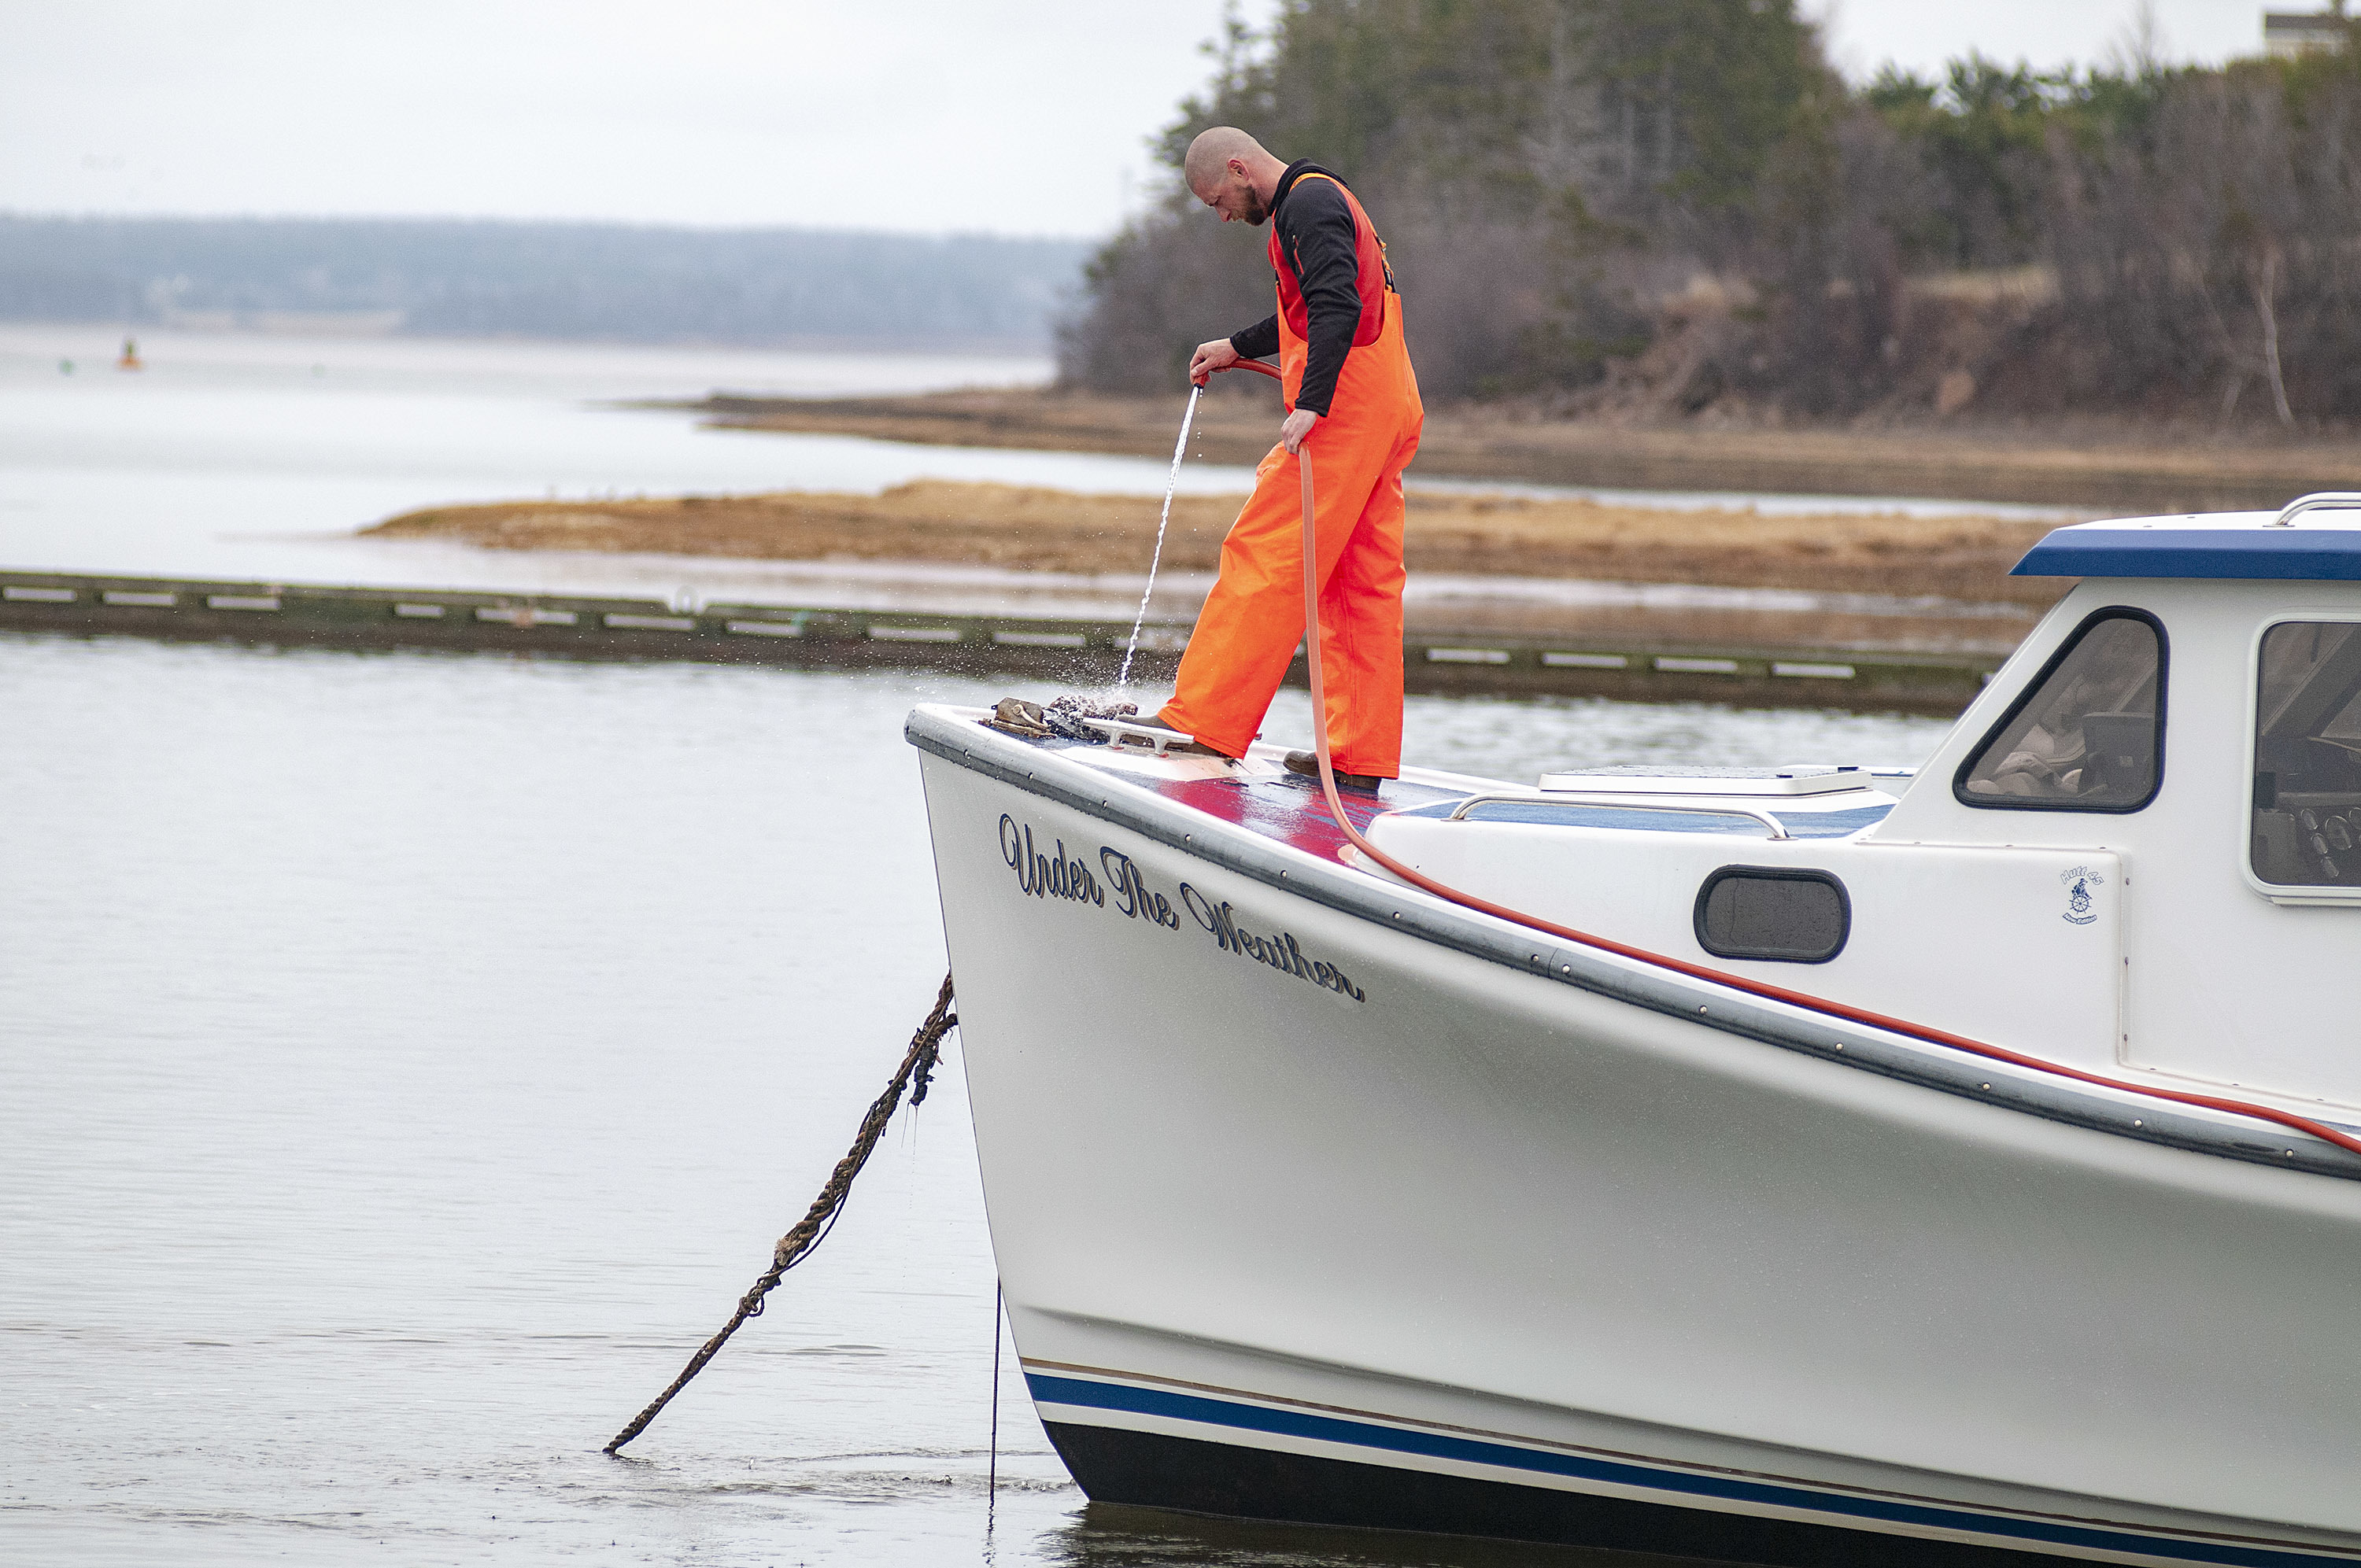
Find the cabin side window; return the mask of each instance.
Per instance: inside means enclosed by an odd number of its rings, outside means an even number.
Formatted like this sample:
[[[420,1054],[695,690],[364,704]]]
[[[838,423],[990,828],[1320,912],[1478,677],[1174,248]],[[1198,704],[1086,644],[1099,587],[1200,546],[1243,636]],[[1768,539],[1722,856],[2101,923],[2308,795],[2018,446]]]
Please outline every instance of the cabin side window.
[[[2250,851],[2251,869],[2264,883],[2296,886],[2361,886],[2361,623],[2290,622],[2271,626],[2263,636],[2259,651]]]
[[[2118,607],[2099,610],[2084,621],[1958,773],[1954,795],[1971,806],[2124,813],[2140,810],[2153,799],[2160,783],[2163,762],[2166,641],[2161,624],[2147,612]]]

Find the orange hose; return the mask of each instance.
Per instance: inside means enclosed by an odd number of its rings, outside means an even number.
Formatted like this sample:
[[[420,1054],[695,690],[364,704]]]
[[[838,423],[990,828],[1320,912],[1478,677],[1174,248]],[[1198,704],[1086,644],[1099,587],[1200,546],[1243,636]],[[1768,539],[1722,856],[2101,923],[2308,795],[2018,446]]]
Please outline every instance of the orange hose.
[[[1753,995],[2027,1069],[2155,1099],[2252,1117],[2295,1130],[2361,1156],[2361,1139],[2304,1117],[2245,1102],[2123,1081],[1839,1003],[1741,977],[1564,927],[1493,903],[1432,879],[1381,851],[1353,826],[1338,796],[1328,740],[1318,611],[1317,557],[1312,464],[1308,436],[1298,451],[1301,487],[1307,657],[1317,760],[1323,794],[1335,822],[1354,848],[1402,880],[1449,902],[1550,936]],[[1248,360],[1239,362],[1275,374],[1268,367]]]

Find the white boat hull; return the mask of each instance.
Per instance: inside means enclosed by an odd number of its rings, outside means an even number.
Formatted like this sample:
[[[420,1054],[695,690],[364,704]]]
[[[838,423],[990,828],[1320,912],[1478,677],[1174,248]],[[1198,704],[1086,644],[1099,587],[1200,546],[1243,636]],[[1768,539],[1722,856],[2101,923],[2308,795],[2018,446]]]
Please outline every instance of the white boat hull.
[[[2276,1563],[2361,1557],[2361,1183],[2301,1138],[2084,1093],[2069,1103],[2022,1075],[1541,940],[1285,846],[936,709],[911,724],[921,751],[993,1240],[1033,1397],[1062,1455],[1093,1497],[1238,1515],[1516,1537],[1763,1562],[1905,1563],[2023,1552],[2122,1562]]]

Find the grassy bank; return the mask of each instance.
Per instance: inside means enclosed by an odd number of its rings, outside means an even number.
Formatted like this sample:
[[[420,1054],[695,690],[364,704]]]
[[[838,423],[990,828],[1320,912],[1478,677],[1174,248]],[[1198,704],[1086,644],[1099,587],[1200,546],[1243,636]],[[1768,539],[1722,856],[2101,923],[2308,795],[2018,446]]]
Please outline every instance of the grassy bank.
[[[2047,605],[2064,587],[2053,580],[2010,578],[2007,570],[2048,525],[1969,516],[1921,519],[1896,514],[1765,516],[1748,510],[1667,510],[1588,502],[1413,495],[1404,533],[1412,571],[1815,589]],[[438,538],[504,549],[645,552],[787,560],[906,560],[1091,574],[1143,571],[1154,542],[1159,510],[1153,499],[986,484],[922,481],[876,496],[802,492],[612,501],[529,501],[441,508],[400,515],[368,531],[376,536]],[[1178,498],[1163,558],[1170,568],[1212,570],[1239,500],[1235,496]]]
[[[2068,507],[2113,515],[2279,507],[2298,494],[2361,485],[2361,444],[2096,422],[2084,427],[1852,429],[1717,428],[1701,424],[1646,427],[1554,420],[1494,406],[1432,411],[1414,471],[1421,476],[1619,488],[1931,497]],[[717,396],[698,405],[715,422],[750,429],[851,434],[913,443],[1099,452],[1159,457],[1169,455],[1185,397],[1134,398],[1026,390],[993,390],[857,400],[769,400]],[[1257,386],[1209,399],[1200,408],[1192,455],[1223,463],[1254,463],[1272,444],[1279,415],[1275,393]]]

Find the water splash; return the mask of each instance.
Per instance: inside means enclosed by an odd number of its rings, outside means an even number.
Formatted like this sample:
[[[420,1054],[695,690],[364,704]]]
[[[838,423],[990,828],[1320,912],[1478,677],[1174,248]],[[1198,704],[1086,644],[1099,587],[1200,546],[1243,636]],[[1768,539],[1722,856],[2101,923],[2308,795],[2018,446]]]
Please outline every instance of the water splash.
[[[1126,686],[1154,586],[1181,463],[1202,387],[1192,385],[1183,422],[1176,443],[1146,587],[1141,598],[1119,672],[1117,685],[1118,692]]]

